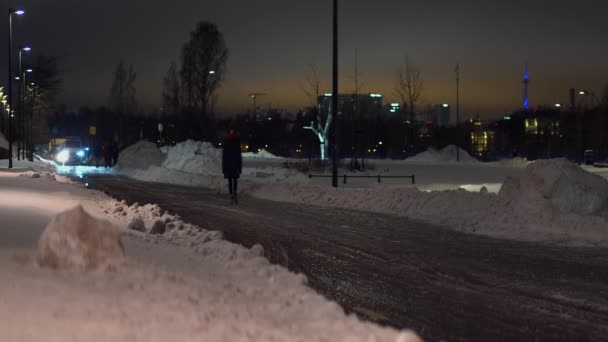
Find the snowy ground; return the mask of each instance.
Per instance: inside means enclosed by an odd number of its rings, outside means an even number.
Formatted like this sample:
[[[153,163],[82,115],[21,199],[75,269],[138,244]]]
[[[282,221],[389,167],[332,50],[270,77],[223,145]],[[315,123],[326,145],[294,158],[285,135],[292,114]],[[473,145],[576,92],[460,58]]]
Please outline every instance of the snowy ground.
[[[326,178],[310,179],[292,165],[306,161],[267,157],[267,153],[260,156],[246,156],[239,189],[241,193],[270,200],[354,209],[398,215],[439,225],[466,232],[501,238],[572,245],[608,245],[608,198],[602,191],[608,186],[606,169],[580,167],[563,160],[540,161],[532,164],[518,159],[492,163],[481,163],[461,153],[462,163],[455,163],[454,150],[447,147],[445,151],[433,152],[414,160],[397,161],[373,160],[368,175],[416,175],[416,186],[409,185],[410,180],[384,180],[378,185],[376,179],[348,180],[348,185],[335,189],[329,186],[330,180]],[[221,151],[206,143],[188,141],[160,151],[153,143],[140,142],[121,152],[117,172],[139,180],[211,188],[221,193],[227,190],[221,172]],[[578,206],[591,205],[590,211]],[[592,171],[600,176],[595,176],[585,170]],[[77,168],[75,172],[88,172]]]
[[[361,322],[353,316],[346,316],[338,305],[326,300],[307,287],[305,277],[290,273],[286,269],[272,265],[262,256],[262,249],[258,246],[249,249],[223,241],[220,233],[187,224],[154,205],[126,205],[60,176],[29,171],[24,174],[0,172],[0,214],[3,218],[0,228],[0,308],[0,331],[5,341],[55,341],[78,340],[115,341],[119,340],[140,341],[201,341],[417,341],[413,335]],[[123,229],[139,216],[147,229],[161,221],[169,232],[161,236],[129,231],[122,237],[128,261],[113,270],[87,272],[71,271],[55,271],[37,266],[35,261],[37,238],[54,215],[78,204],[96,218],[105,220]]]

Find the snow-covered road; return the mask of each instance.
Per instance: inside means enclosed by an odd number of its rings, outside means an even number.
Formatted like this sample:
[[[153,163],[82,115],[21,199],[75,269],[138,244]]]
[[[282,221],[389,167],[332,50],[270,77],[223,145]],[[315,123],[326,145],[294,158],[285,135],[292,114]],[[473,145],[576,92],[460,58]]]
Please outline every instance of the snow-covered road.
[[[88,185],[131,203],[156,203],[165,210],[178,214],[186,221],[205,227],[223,230],[227,239],[249,246],[259,243],[264,246],[266,256],[272,261],[306,274],[312,286],[323,294],[337,301],[349,310],[379,322],[414,329],[429,340],[508,340],[595,341],[605,339],[608,331],[608,250],[597,248],[572,248],[494,239],[462,233],[394,216],[333,208],[325,208],[268,201],[244,197],[238,207],[229,206],[225,196],[200,188],[145,183],[122,177],[98,175],[88,177]]]
[[[325,299],[307,286],[305,277],[288,272],[285,268],[270,264],[262,255],[260,246],[248,249],[221,239],[221,234],[190,225],[167,213],[158,214],[161,209],[156,206],[126,207],[121,203],[99,192],[88,189],[79,184],[69,184],[69,179],[49,173],[11,173],[0,172],[0,341],[22,342],[45,341],[252,341],[382,341],[409,342],[420,341],[413,334],[362,322],[352,315],[346,315],[338,305]],[[126,258],[110,267],[84,272],[76,266],[95,256],[100,257],[99,251],[106,243],[100,241],[100,235],[118,228],[126,230],[128,222],[136,217],[149,223],[160,218],[177,226],[163,237],[125,230],[121,240]],[[90,231],[86,234],[68,234],[73,229]],[[60,260],[68,269],[54,270]],[[62,256],[48,254],[50,246]],[[182,236],[188,244],[176,242]],[[88,236],[85,248],[81,241]]]

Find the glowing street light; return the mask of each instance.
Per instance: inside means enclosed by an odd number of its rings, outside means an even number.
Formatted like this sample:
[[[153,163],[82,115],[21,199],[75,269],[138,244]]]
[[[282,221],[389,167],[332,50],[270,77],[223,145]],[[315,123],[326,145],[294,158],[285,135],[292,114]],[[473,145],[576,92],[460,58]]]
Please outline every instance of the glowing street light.
[[[555,106],[556,108],[560,108],[563,106],[559,103],[556,103]]]
[[[22,159],[21,156],[21,151],[23,151],[25,146],[23,146],[24,139],[25,123],[23,109],[22,88],[25,88],[25,77],[26,75],[23,69],[22,58],[23,52],[29,53],[31,51],[31,47],[27,45],[19,48],[19,77],[21,78],[16,78],[16,80],[23,80],[19,84],[18,88],[17,125],[17,129],[21,138],[18,141],[18,160]],[[28,69],[28,72],[32,72],[32,69]]]
[[[21,16],[25,14],[25,10],[9,8],[8,10],[9,22],[9,29],[8,52],[8,107],[11,107],[12,89],[12,76],[13,78],[12,69],[12,21],[13,15]],[[8,120],[8,128],[9,156],[9,163],[8,167],[9,169],[13,168],[12,153],[12,134],[11,130],[12,120],[12,115],[9,115]]]
[[[443,106],[442,104],[443,108],[448,108],[449,106],[449,104],[443,104]]]

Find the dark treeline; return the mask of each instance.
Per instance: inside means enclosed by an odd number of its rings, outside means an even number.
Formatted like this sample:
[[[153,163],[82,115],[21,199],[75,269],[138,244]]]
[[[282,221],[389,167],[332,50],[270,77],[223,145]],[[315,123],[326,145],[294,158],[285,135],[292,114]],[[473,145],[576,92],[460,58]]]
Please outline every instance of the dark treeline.
[[[344,116],[337,119],[340,158],[389,158],[400,159],[425,150],[431,147],[439,149],[449,145],[457,145],[481,160],[493,160],[518,156],[530,159],[564,157],[574,160],[582,160],[584,150],[592,150],[595,160],[606,160],[608,156],[608,106],[602,106],[573,113],[567,110],[540,108],[536,110],[517,112],[500,120],[485,122],[474,119],[465,121],[459,126],[440,127],[422,121],[410,126],[397,117],[379,115],[373,118],[361,118],[357,123]],[[288,157],[317,158],[321,155],[318,141],[312,133],[304,128],[317,118],[315,109],[294,114],[272,110],[267,111],[263,115],[248,113],[221,118],[208,118],[204,126],[213,128],[204,133],[200,131],[201,125],[190,124],[200,119],[199,113],[186,111],[174,116],[164,116],[159,119],[157,115],[127,116],[122,147],[135,142],[141,138],[164,144],[173,144],[189,139],[210,141],[218,146],[229,126],[240,130],[244,151],[267,150],[274,154]],[[77,113],[57,113],[51,120],[58,136],[73,135],[87,135],[90,126],[97,126],[97,135],[89,138],[89,143],[111,140],[116,129],[115,113],[111,109],[103,108],[93,110],[84,108]],[[412,150],[408,150],[406,144],[411,129],[413,133]],[[163,126],[162,134],[157,128],[160,122]],[[360,127],[356,131],[353,126]]]

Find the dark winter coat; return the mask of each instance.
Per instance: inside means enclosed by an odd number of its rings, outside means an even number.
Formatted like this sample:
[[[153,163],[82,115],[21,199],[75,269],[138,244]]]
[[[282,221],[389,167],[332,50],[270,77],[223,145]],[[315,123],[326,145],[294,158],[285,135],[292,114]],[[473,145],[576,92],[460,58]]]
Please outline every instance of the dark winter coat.
[[[225,140],[223,145],[222,162],[222,171],[225,178],[239,178],[242,171],[242,159],[240,139],[237,137],[233,138],[229,138]]]

